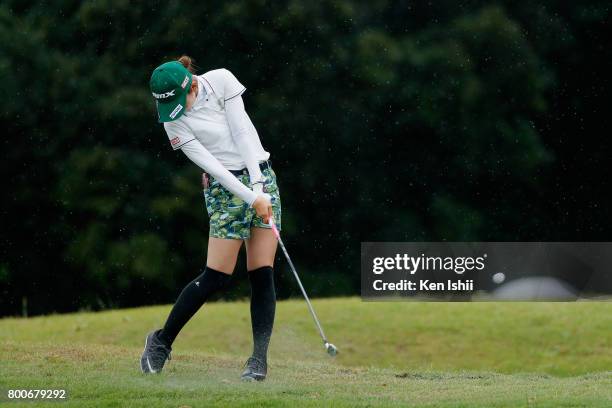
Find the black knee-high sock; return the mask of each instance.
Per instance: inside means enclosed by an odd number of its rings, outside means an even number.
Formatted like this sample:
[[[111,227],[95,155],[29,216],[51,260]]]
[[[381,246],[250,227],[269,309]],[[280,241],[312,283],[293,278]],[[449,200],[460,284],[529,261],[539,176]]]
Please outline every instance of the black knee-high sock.
[[[185,286],[174,305],[162,330],[159,336],[168,346],[171,346],[179,332],[189,320],[210,297],[213,294],[224,287],[230,280],[231,276],[208,267],[207,266],[202,274]]]
[[[251,302],[250,306],[254,346],[252,355],[265,363],[267,359],[267,351],[272,331],[275,314],[276,298],[273,274],[273,268],[269,266],[265,266],[248,272],[251,288]]]

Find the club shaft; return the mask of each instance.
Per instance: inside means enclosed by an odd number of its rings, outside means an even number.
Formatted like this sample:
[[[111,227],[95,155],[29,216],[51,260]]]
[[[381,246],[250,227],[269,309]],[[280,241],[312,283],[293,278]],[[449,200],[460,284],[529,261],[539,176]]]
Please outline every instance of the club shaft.
[[[304,288],[298,275],[295,267],[279,235],[278,241],[284,254],[300,288],[305,299],[310,312],[320,333],[320,335],[324,343],[327,343],[327,339],[325,335],[322,327],[311,303]]]

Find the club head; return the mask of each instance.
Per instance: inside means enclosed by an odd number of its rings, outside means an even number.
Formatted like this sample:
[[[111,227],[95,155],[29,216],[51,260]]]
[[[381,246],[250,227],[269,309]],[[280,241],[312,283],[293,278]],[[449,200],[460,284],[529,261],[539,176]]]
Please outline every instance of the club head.
[[[332,344],[328,342],[327,341],[324,345],[326,350],[329,355],[333,357],[337,355],[338,351],[338,350],[335,345]]]

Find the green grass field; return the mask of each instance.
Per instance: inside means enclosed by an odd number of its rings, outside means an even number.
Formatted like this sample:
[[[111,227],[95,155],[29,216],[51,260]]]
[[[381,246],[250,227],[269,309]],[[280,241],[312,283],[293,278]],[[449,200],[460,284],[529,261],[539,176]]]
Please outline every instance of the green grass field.
[[[564,303],[366,303],[354,298],[316,300],[314,304],[330,338],[341,350],[336,359],[326,356],[303,300],[278,302],[276,324],[271,346],[269,378],[263,384],[240,383],[239,378],[243,362],[250,353],[251,341],[248,302],[216,303],[205,306],[185,328],[174,345],[173,357],[162,375],[145,376],[140,373],[138,362],[146,332],[161,325],[169,310],[169,306],[0,320],[0,405],[6,402],[6,389],[66,389],[69,397],[65,402],[48,402],[47,406],[86,407],[331,406],[540,407],[612,407],[612,302]],[[44,406],[39,402],[10,402],[9,407]]]

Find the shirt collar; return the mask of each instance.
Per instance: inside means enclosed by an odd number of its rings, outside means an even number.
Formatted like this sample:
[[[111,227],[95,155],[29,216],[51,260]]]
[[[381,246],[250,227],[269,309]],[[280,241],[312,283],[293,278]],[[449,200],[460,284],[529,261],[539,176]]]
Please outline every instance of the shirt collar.
[[[198,82],[198,94],[194,103],[191,110],[196,111],[201,108],[208,99],[208,95],[209,91],[206,87],[206,81],[202,80],[199,76],[195,75],[193,76]]]

